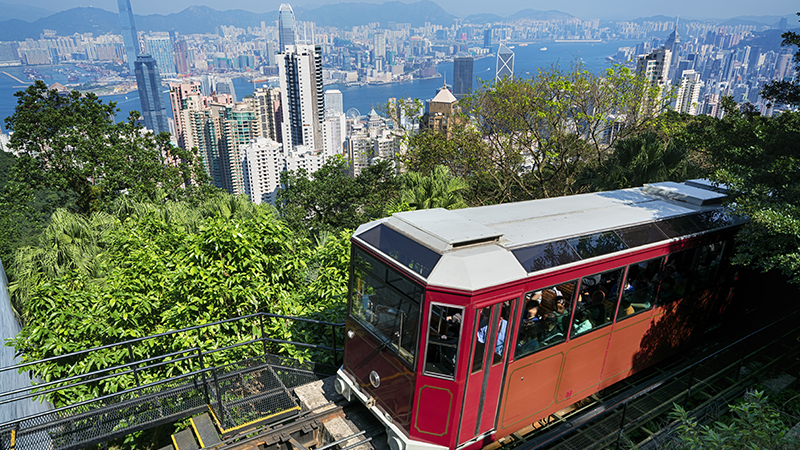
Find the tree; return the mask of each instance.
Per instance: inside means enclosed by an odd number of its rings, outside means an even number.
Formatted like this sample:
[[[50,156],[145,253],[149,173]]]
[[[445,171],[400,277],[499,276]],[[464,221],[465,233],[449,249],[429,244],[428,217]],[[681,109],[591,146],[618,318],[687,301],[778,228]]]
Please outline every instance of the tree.
[[[207,178],[196,155],[173,146],[165,132],[159,135],[144,132],[141,126],[137,125],[138,113],[132,113],[126,122],[115,123],[115,114],[119,111],[114,103],[105,104],[93,94],[83,95],[74,90],[64,97],[54,90],[49,90],[41,80],[14,95],[18,98],[14,114],[5,119],[8,129],[14,131],[8,145],[21,154],[14,170],[14,179],[18,184],[35,189],[47,188],[59,191],[75,193],[77,210],[84,213],[99,210],[102,202],[106,202],[124,193],[140,198],[154,199],[160,191],[175,199],[191,192]]]
[[[796,106],[800,106],[800,82],[796,81],[793,82],[785,80],[774,80],[764,85],[760,93],[763,98],[776,102]],[[780,35],[783,39],[781,46],[796,46],[799,48],[795,52],[793,59],[796,65],[794,70],[800,72],[800,34],[788,31]],[[800,11],[796,14],[800,17]]]
[[[310,174],[303,169],[293,172],[285,172],[281,174],[282,189],[278,191],[277,207],[280,215],[295,231],[316,236],[330,232],[335,233],[347,229],[352,230],[367,221],[386,216],[392,204],[397,203],[399,187],[392,164],[384,161],[369,166],[355,178],[347,176],[348,163],[342,158],[334,158],[325,163],[318,171]]]
[[[769,118],[753,113],[744,113],[733,109],[722,119],[694,130],[709,151],[715,169],[712,177],[731,191],[730,208],[734,214],[746,216],[750,220],[737,235],[737,245],[734,262],[766,271],[778,270],[784,274],[789,282],[800,283],[800,113],[785,112],[776,117]]]
[[[780,411],[768,402],[768,398],[761,390],[746,393],[743,402],[729,406],[730,416],[722,421],[718,421],[710,425],[701,425],[676,403],[670,417],[677,421],[677,440],[679,445],[688,450],[747,449],[757,449],[766,448],[778,450],[798,448],[800,441],[789,433],[789,428],[782,420]]]
[[[615,141],[637,134],[650,127],[664,107],[658,90],[626,68],[615,67],[600,75],[593,75],[577,62],[569,71],[556,67],[541,71],[529,78],[508,78],[486,83],[461,101],[463,120],[451,121],[449,138],[433,132],[408,133],[406,140],[407,151],[401,157],[409,170],[428,174],[437,165],[446,165],[453,174],[464,178],[470,185],[469,195],[465,195],[471,205],[489,204],[573,194],[576,180],[586,164],[600,164],[608,155],[608,150]]]
[[[469,186],[463,179],[451,175],[447,167],[439,165],[428,175],[424,175],[418,172],[408,172],[403,175],[402,180],[403,187],[401,193],[401,198],[404,203],[408,204],[411,209],[423,209],[436,208],[455,209],[462,208],[467,206],[461,195]]]
[[[578,182],[578,186],[585,186],[594,191],[610,190],[641,186],[647,183],[666,181],[680,181],[701,176],[700,169],[690,162],[685,152],[676,145],[675,141],[664,142],[660,136],[654,131],[648,131],[639,135],[615,141],[612,155],[599,165],[586,167]]]

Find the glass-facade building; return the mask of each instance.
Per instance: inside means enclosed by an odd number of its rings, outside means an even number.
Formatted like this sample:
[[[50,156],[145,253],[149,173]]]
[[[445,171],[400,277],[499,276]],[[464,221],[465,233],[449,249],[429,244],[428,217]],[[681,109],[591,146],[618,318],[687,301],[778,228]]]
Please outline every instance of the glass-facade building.
[[[135,64],[135,73],[145,127],[157,134],[161,132],[170,132],[163,97],[161,93],[162,90],[160,72],[155,59],[150,54],[140,54],[137,58]]]
[[[458,99],[460,99],[471,91],[473,83],[473,58],[470,56],[457,56],[454,60],[454,62],[453,94]]]

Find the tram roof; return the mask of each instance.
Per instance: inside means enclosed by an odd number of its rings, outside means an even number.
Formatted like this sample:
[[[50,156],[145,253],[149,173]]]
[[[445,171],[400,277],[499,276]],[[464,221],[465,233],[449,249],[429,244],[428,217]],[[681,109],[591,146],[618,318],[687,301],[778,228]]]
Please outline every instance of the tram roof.
[[[433,209],[396,213],[392,217],[362,225],[355,233],[355,237],[425,278],[429,284],[471,291],[526,277],[530,274],[553,267],[678,237],[734,225],[740,222],[723,215],[721,204],[726,194],[707,180],[691,180],[683,183],[667,182],[650,184],[637,188],[453,210]]]

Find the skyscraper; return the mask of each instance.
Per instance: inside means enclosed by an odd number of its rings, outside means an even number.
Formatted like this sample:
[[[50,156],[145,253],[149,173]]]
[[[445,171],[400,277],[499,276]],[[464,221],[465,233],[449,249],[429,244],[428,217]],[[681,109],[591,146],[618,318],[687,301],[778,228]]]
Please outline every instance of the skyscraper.
[[[637,66],[637,75],[643,75],[648,82],[653,86],[664,87],[668,82],[668,71],[670,64],[672,54],[670,50],[662,47],[653,51],[649,54],[639,59]]]
[[[325,115],[322,75],[322,49],[320,45],[296,44],[284,48],[284,53],[279,56],[279,75],[281,91],[281,105],[283,112],[282,135],[282,142],[287,152],[299,145],[307,146],[316,150],[322,150],[323,146],[322,131],[322,125]]]
[[[278,28],[279,38],[279,47],[278,52],[281,53],[285,52],[286,46],[294,45],[296,38],[296,23],[293,11],[289,4],[281,4],[279,10]]]
[[[160,74],[166,76],[173,76],[177,74],[173,51],[173,45],[171,39],[167,36],[145,36],[145,42],[147,47],[147,51],[155,60],[159,68]]]
[[[454,61],[453,93],[457,99],[461,99],[464,95],[468,94],[471,90],[473,82],[473,58],[470,56],[457,56]]]
[[[500,44],[497,55],[497,59],[496,78],[499,79],[505,77],[513,77],[514,71],[514,58],[515,54],[504,44]]]
[[[381,58],[385,58],[386,50],[386,34],[382,31],[376,31],[374,35],[374,58],[377,59]]]
[[[161,92],[162,89],[160,73],[155,60],[148,54],[140,54],[135,61],[135,73],[145,127],[157,134],[163,131],[169,133],[169,129],[164,102]]]
[[[118,6],[122,28],[122,32],[129,69],[132,75],[135,70],[135,64],[137,56],[140,52],[138,40],[138,36],[130,3],[130,0],[118,0]]]

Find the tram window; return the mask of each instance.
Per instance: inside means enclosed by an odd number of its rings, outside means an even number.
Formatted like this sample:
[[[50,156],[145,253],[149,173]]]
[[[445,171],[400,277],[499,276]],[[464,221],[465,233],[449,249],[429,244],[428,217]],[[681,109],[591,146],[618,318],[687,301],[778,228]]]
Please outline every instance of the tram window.
[[[682,216],[657,222],[657,225],[668,238],[672,238],[695,233],[702,231],[704,228],[696,223],[688,216]]]
[[[444,305],[432,304],[428,324],[428,341],[425,358],[425,373],[443,376],[451,379],[455,378],[455,369],[457,365],[458,346],[462,329],[463,313],[463,308]]]
[[[489,318],[491,317],[491,306],[488,306],[481,309],[476,328],[477,329],[476,333],[477,337],[475,343],[473,359],[472,373],[482,370],[484,361],[486,335],[488,331]]]
[[[719,268],[723,252],[723,243],[719,242],[706,245],[698,248],[693,261],[691,284],[689,290],[690,293],[698,293],[703,290],[709,288],[717,277],[717,272]]]
[[[570,263],[580,260],[580,258],[566,241],[556,241],[527,247],[519,248],[511,251],[528,273]]]
[[[611,323],[617,308],[617,303],[620,296],[621,283],[623,279],[624,268],[613,270],[584,277],[581,280],[578,301],[572,326],[571,337],[575,337],[594,329],[599,328]]]
[[[629,247],[636,247],[664,240],[667,238],[656,225],[651,223],[643,225],[614,230],[617,234],[625,243]]]
[[[568,331],[573,299],[577,280],[540,290],[528,292],[525,296],[524,303],[520,316],[520,322],[514,358],[517,360],[546,347],[564,342]]]
[[[650,309],[654,305],[658,283],[660,279],[663,266],[664,258],[662,257],[629,265],[628,270],[621,297],[616,320],[618,321],[628,317]]]
[[[582,258],[586,259],[611,253],[627,249],[627,246],[618,235],[611,231],[607,231],[590,235],[568,239],[569,243]]]
[[[687,289],[691,275],[692,264],[696,251],[694,248],[670,254],[669,256],[661,278],[658,294],[657,305],[664,305],[683,297],[687,293]]]
[[[356,248],[353,253],[354,275],[353,291],[350,302],[351,315],[366,328],[374,333],[379,340],[394,351],[407,362],[413,364],[418,339],[417,332],[420,303],[424,296],[424,289],[401,274]]]

